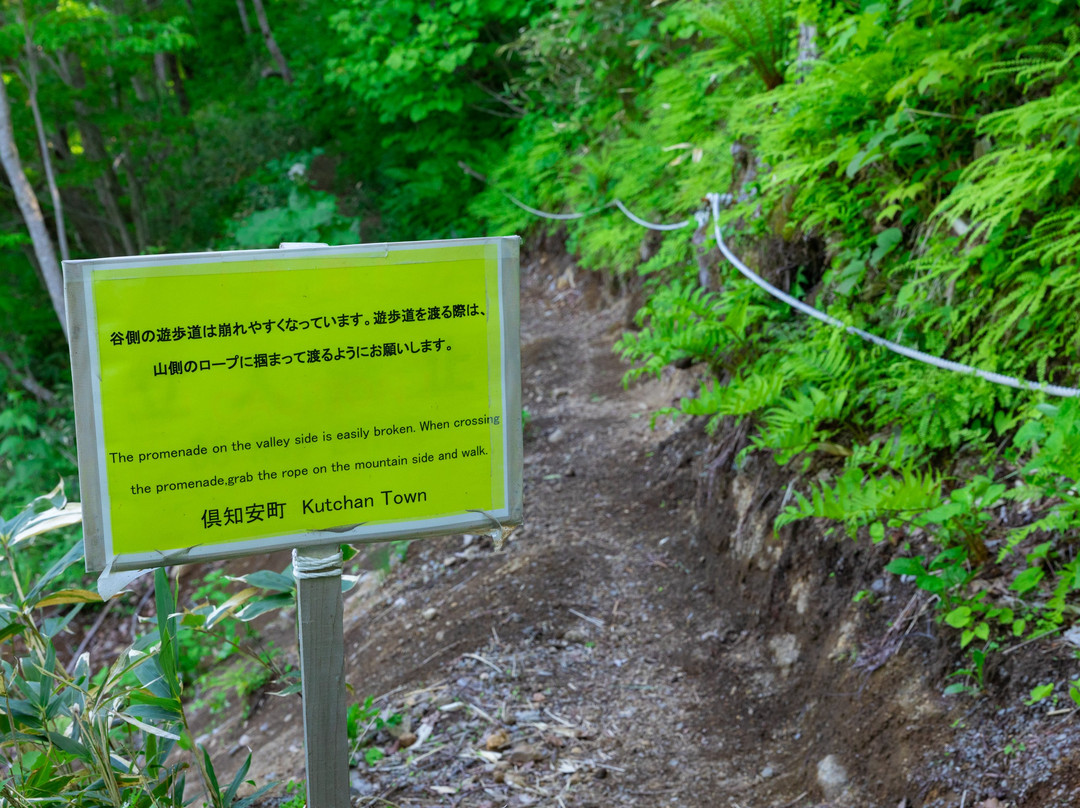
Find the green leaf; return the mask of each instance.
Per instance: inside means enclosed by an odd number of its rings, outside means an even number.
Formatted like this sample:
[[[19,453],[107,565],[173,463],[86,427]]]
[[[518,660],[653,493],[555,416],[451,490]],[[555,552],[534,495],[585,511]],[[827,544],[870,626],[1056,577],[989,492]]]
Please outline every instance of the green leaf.
[[[223,804],[227,808],[233,805],[238,790],[250,768],[251,760],[250,752],[244,762],[237,772],[225,793],[222,800]]]
[[[178,676],[179,652],[176,636],[178,617],[174,616],[176,612],[176,602],[171,583],[164,569],[160,567],[155,570],[155,584],[154,588],[156,611],[156,619],[160,648],[156,658],[159,662],[163,681],[171,696],[179,699],[183,690]]]
[[[921,557],[914,558],[895,558],[884,568],[888,571],[896,575],[906,575],[917,576],[924,575],[926,571],[923,565]]]
[[[43,608],[58,605],[65,605],[85,603],[99,603],[103,601],[98,593],[82,589],[69,589],[60,591],[41,599],[35,604],[35,608]]]
[[[929,136],[924,133],[919,132],[915,132],[907,135],[892,142],[889,147],[891,154],[906,148],[927,145],[931,142]]]
[[[887,229],[878,235],[876,241],[877,246],[871,254],[870,263],[875,266],[902,241],[902,232],[899,228],[893,227]]]
[[[295,605],[295,595],[291,592],[284,592],[275,594],[249,602],[236,614],[238,619],[247,622],[269,611],[282,608],[290,608]]]
[[[272,572],[267,570],[261,570],[241,577],[241,579],[252,586],[283,592],[289,592],[295,590],[296,582],[291,573],[291,566],[288,570],[289,574]]]
[[[970,607],[966,606],[958,606],[945,615],[944,619],[946,623],[955,628],[963,628],[969,625],[972,621],[972,611]]]
[[[1023,703],[1030,706],[1047,698],[1052,694],[1055,686],[1053,682],[1047,684],[1038,686],[1032,689],[1030,693],[1030,698]]]
[[[1028,592],[1036,588],[1044,576],[1043,569],[1036,567],[1029,567],[1019,574],[1012,582],[1009,588],[1021,594]]]

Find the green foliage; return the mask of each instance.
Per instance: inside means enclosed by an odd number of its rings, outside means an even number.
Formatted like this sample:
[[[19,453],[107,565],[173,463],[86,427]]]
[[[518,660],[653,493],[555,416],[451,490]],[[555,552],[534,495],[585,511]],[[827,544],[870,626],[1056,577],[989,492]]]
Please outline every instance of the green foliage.
[[[0,785],[0,803],[18,805],[130,806],[137,808],[184,805],[185,778],[189,764],[173,753],[176,747],[193,752],[194,764],[213,808],[245,808],[266,791],[265,787],[244,798],[237,797],[250,765],[250,757],[230,783],[220,785],[208,753],[194,742],[183,706],[183,685],[177,669],[178,619],[176,597],[163,570],[158,569],[155,580],[157,614],[152,631],[122,650],[113,662],[93,673],[86,652],[67,663],[59,657],[56,640],[85,604],[101,601],[95,593],[79,589],[53,591],[56,581],[84,554],[81,541],[68,548],[60,560],[38,577],[22,576],[13,559],[40,536],[79,520],[81,512],[67,503],[60,487],[0,524],[0,552],[12,578],[14,592],[0,610],[0,745],[16,762]]]
[[[456,161],[474,162],[494,146],[520,115],[519,101],[505,85],[511,67],[500,47],[509,42],[537,5],[530,0],[457,0],[451,3],[428,3],[417,0],[349,0],[329,20],[341,43],[341,55],[326,60],[326,79],[364,107],[380,155],[374,182],[386,189],[379,206],[393,232],[404,232],[405,226],[420,227],[420,233],[446,233],[462,223],[460,200],[467,182]]]
[[[790,36],[785,17],[786,0],[721,0],[714,11],[706,11],[702,16],[701,21],[706,30],[719,34],[728,39],[742,53],[769,90],[779,86],[784,81],[784,68]]]
[[[307,803],[306,794],[306,783],[299,781],[291,780],[286,786],[285,790],[289,797],[280,803],[280,808],[305,808]]]
[[[572,17],[561,8],[536,18],[513,47],[524,60],[530,101],[503,157],[484,166],[500,187],[546,210],[592,210],[618,196],[642,216],[661,221],[688,217],[706,191],[729,191],[736,200],[720,221],[734,250],[771,282],[846,322],[924,351],[1011,375],[1074,386],[1080,359],[1080,323],[1075,316],[1080,176],[1076,145],[1080,107],[1080,28],[1056,3],[942,5],[934,0],[864,5],[733,0],[681,3],[649,18],[646,59],[623,59],[624,79],[617,99],[607,93],[591,55],[612,53],[601,32],[596,47],[539,57],[556,30],[569,39],[605,17],[607,6]],[[1048,405],[1040,397],[904,360],[793,312],[714,260],[692,228],[656,237],[607,212],[565,224],[569,244],[586,266],[643,274],[649,299],[615,349],[634,364],[626,383],[675,365],[702,364],[709,372],[698,394],[680,401],[675,410],[707,418],[710,430],[734,420],[752,420],[750,443],[735,463],[756,451],[816,475],[796,485],[776,527],[809,517],[835,520],[875,541],[919,536],[923,555],[894,560],[892,568],[935,596],[942,625],[955,630],[969,660],[959,688],[982,688],[986,655],[1002,644],[1062,628],[1074,615],[1076,570],[1070,546],[1079,529],[1076,402]],[[503,227],[538,226],[490,190],[473,203],[473,212]],[[1005,565],[1010,599],[991,598],[978,582],[993,551]],[[795,62],[799,24],[817,29],[816,58]],[[1024,524],[1004,526],[1002,513],[1030,513]]]
[[[379,747],[374,745],[377,733],[382,730],[398,731],[403,724],[403,717],[399,714],[390,712],[389,707],[381,709],[374,705],[374,697],[368,696],[362,704],[354,702],[347,711],[347,735],[351,748],[351,758],[356,759],[361,756],[368,766],[373,766],[386,755]]]
[[[320,148],[309,152],[290,155],[271,161],[249,181],[244,205],[236,216],[227,223],[224,248],[248,249],[275,248],[282,242],[324,242],[332,245],[356,243],[360,241],[359,220],[340,214],[335,194],[314,188],[310,180],[312,161],[324,153]]]

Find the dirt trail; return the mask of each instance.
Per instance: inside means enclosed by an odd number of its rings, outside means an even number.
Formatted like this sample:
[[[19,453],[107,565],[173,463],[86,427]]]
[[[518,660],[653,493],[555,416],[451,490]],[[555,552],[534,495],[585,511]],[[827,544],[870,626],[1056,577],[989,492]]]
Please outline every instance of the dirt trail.
[[[727,796],[748,792],[770,762],[730,747],[730,724],[740,717],[703,693],[715,691],[714,654],[729,637],[730,620],[721,613],[703,580],[705,558],[691,527],[694,455],[701,445],[667,420],[650,429],[650,415],[693,387],[687,372],[623,389],[624,366],[610,348],[626,323],[626,302],[596,307],[594,279],[573,278],[573,267],[526,260],[523,272],[523,403],[528,413],[525,449],[526,524],[502,552],[495,552],[488,537],[456,537],[412,543],[406,560],[384,578],[370,572],[346,601],[346,670],[354,701],[373,694],[376,706],[403,716],[402,725],[384,729],[358,750],[352,785],[359,804],[494,806],[727,805]],[[246,717],[219,722],[206,715],[205,741],[223,769],[235,768],[249,748],[255,751],[252,774],[258,782],[304,776],[299,697],[259,698]],[[283,615],[262,631],[281,648],[293,648],[292,615]],[[387,756],[370,767],[362,754],[374,746]],[[270,560],[269,569],[285,566],[283,557]]]

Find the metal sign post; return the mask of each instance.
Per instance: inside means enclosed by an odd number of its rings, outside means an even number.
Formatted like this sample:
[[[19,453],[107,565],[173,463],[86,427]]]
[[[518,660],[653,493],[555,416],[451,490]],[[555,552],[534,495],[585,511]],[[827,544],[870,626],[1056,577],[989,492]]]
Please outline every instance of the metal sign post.
[[[346,697],[344,661],[343,602],[341,582],[342,568],[342,552],[335,548],[319,547],[293,550],[293,569],[297,584],[298,633],[302,687],[308,808],[350,808],[348,744],[346,722]]]

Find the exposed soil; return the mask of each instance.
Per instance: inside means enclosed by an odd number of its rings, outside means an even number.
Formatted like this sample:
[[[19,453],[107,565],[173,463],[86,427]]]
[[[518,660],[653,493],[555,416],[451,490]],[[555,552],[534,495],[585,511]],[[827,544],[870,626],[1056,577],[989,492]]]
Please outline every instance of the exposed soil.
[[[792,477],[765,458],[732,467],[747,432],[731,427],[710,438],[696,421],[651,420],[652,413],[696,389],[695,370],[667,370],[662,378],[622,388],[624,367],[610,349],[632,313],[626,300],[612,299],[598,279],[542,252],[523,259],[523,402],[529,414],[525,446],[526,524],[500,552],[485,535],[413,542],[404,560],[379,573],[375,553],[364,554],[361,583],[345,597],[346,666],[353,702],[371,695],[380,720],[361,721],[354,750],[353,795],[358,806],[572,806],[903,807],[1080,805],[1080,740],[1072,714],[1022,706],[1026,665],[1055,655],[1063,672],[1076,664],[1071,648],[1059,642],[1024,648],[994,671],[998,701],[939,695],[956,661],[923,596],[881,571],[895,549],[826,536],[824,526],[804,523],[774,535],[771,526]],[[254,781],[304,779],[300,696],[275,697],[261,692],[244,703],[197,713],[205,743],[225,776],[252,750]],[[274,642],[295,665],[294,617],[290,612],[261,625],[262,642]],[[231,573],[284,568],[288,557],[234,563]]]

